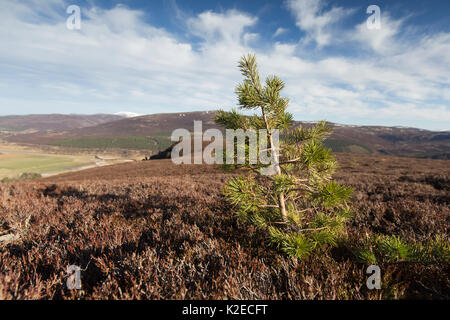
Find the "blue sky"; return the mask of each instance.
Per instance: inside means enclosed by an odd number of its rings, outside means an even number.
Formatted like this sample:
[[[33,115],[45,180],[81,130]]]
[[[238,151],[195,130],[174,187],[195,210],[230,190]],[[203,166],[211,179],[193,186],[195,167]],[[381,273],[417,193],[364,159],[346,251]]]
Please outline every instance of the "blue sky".
[[[193,1],[169,0],[149,1],[1,0],[0,8],[0,115],[40,113],[114,113],[123,111],[143,114],[221,109],[229,110],[237,105],[233,87],[242,79],[235,65],[241,55],[250,52],[257,54],[262,75],[277,74],[287,82],[284,94],[291,99],[290,110],[298,120],[326,120],[346,124],[369,125],[408,126],[437,130],[450,130],[450,124],[450,1],[301,0]],[[81,30],[69,30],[66,26],[68,5],[78,5],[81,9]],[[381,11],[381,29],[369,29],[366,22],[370,15],[365,12],[369,5],[378,5]]]

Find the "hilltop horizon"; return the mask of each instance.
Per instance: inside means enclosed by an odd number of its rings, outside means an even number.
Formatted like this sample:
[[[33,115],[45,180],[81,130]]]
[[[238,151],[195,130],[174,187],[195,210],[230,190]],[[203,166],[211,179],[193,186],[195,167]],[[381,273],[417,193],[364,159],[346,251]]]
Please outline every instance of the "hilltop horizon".
[[[170,112],[160,112],[154,113],[140,114],[132,112],[122,111],[111,113],[62,113],[58,112],[54,113],[41,113],[19,114],[0,114],[0,119],[3,117],[15,117],[38,116],[54,115],[75,116],[94,116],[101,115],[114,116],[118,116],[122,118],[132,118],[155,115],[162,115],[194,113],[201,113],[216,112],[221,109],[210,109],[208,110],[178,111]],[[294,121],[305,123],[316,123],[324,120],[335,125],[345,126],[366,127],[376,127],[399,128],[407,128],[416,129],[433,132],[445,132],[450,131],[450,128],[446,129],[440,129],[436,130],[419,127],[399,125],[371,124],[364,124],[349,123],[335,122],[324,119],[306,120],[298,119],[294,116]]]
[[[160,113],[128,117],[115,114],[81,115],[41,115],[0,117],[0,137],[5,141],[15,143],[68,148],[95,149],[109,148],[147,150],[153,154],[166,150],[171,144],[170,138],[173,131],[181,128],[193,131],[194,121],[202,121],[202,130],[221,127],[214,122],[216,110],[181,112],[173,113]],[[328,121],[334,129],[326,145],[334,151],[366,154],[370,153],[413,157],[420,158],[433,158],[446,159],[450,158],[450,131],[433,131],[417,128],[393,126],[374,126],[346,124],[341,124]],[[295,120],[295,126],[302,125],[306,127],[312,126],[315,121],[303,121]]]

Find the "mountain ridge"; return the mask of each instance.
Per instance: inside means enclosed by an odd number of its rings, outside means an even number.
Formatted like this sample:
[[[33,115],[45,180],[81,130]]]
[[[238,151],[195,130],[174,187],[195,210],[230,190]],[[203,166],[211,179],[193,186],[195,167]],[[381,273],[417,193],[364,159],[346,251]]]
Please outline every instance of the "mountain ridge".
[[[433,131],[424,129],[404,127],[341,125],[342,124],[328,122],[333,128],[333,133],[326,142],[327,146],[338,152],[369,153],[425,158],[431,158],[450,159],[450,131]],[[202,129],[221,128],[213,121],[217,110],[152,114],[126,118],[117,116],[110,121],[100,119],[101,123],[93,125],[75,128],[69,127],[58,130],[33,132],[19,134],[15,133],[3,138],[8,141],[17,143],[40,144],[57,144],[62,141],[76,140],[81,138],[88,139],[119,137],[170,137],[172,131],[181,128],[193,131],[194,120],[202,121]],[[295,126],[301,125],[307,127],[311,126],[316,122],[308,121],[296,121]],[[0,126],[2,120],[0,116]]]
[[[86,127],[89,126],[94,126],[103,123],[122,119],[123,117],[119,115],[107,114],[66,114],[55,113],[51,114],[40,114],[18,115],[12,115],[0,116],[0,131],[7,132],[38,131],[48,131],[53,130],[57,131],[62,130],[67,130]]]

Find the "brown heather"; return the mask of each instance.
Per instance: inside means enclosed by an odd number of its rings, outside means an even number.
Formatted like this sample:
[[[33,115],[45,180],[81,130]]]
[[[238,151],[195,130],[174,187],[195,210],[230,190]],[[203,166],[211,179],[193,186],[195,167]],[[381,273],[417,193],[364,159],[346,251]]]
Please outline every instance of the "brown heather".
[[[333,249],[322,255],[313,255],[301,261],[290,259],[266,246],[264,237],[251,227],[240,225],[233,216],[221,192],[225,181],[232,176],[213,166],[175,166],[168,160],[156,160],[87,170],[29,182],[20,182],[0,185],[0,235],[9,232],[20,233],[20,239],[0,246],[0,299],[358,299],[419,298],[450,299],[449,265],[417,264],[381,264],[383,289],[370,291],[366,287],[366,265],[358,263],[349,250]],[[353,197],[356,215],[350,224],[349,239],[356,239],[367,234],[397,234],[409,240],[425,240],[437,234],[448,236],[450,223],[449,197],[450,161],[338,154],[341,171],[336,175],[338,182],[353,186],[356,190]],[[82,290],[66,290],[66,268],[73,264],[82,267]]]

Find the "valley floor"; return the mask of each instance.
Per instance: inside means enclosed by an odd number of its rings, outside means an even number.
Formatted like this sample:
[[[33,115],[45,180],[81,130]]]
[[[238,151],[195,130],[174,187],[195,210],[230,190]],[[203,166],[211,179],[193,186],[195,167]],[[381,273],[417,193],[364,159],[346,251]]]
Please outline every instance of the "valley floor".
[[[5,178],[14,179],[20,178],[23,173],[34,174],[38,174],[44,177],[52,176],[58,174],[83,170],[95,167],[99,167],[116,163],[127,162],[134,161],[116,156],[115,158],[108,157],[104,159],[100,157],[96,157],[92,154],[76,154],[52,153],[43,151],[37,148],[26,148],[16,145],[11,144],[7,145],[0,145],[0,180]]]

